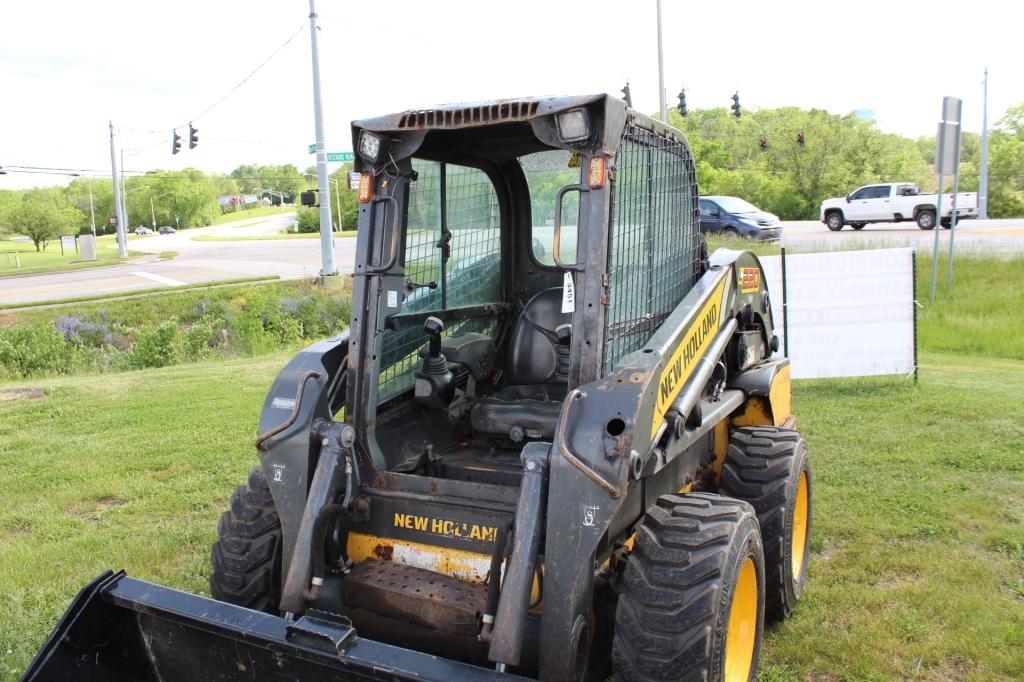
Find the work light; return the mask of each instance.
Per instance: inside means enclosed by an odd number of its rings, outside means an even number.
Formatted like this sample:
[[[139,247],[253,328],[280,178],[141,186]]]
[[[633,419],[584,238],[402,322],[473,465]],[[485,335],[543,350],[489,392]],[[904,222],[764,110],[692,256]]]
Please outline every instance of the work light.
[[[381,138],[375,134],[365,130],[361,132],[359,143],[359,154],[369,161],[375,162],[379,156],[381,145]]]
[[[590,123],[588,114],[586,109],[578,108],[557,114],[556,119],[559,135],[563,142],[570,144],[583,142],[590,137]]]

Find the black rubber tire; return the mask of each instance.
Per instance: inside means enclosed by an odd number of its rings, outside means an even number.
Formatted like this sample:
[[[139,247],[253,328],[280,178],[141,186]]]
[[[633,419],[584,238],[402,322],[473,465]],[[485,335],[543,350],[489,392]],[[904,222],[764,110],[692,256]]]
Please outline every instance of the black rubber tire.
[[[250,472],[246,485],[238,486],[232,495],[229,509],[221,514],[218,525],[218,539],[211,549],[212,573],[210,579],[211,593],[215,599],[257,610],[277,614],[280,601],[282,562],[282,541],[281,526],[267,481],[261,469],[257,467]]]
[[[857,230],[861,230],[867,225],[864,223],[851,223],[851,225],[852,229]]]
[[[770,622],[789,617],[802,595],[808,574],[813,505],[813,485],[809,452],[804,438],[798,431],[773,427],[746,427],[737,429],[732,433],[722,473],[720,492],[750,503],[756,510],[761,529],[766,569],[766,617]],[[793,558],[793,526],[799,480],[802,473],[806,476],[806,526],[799,575],[794,575]]]
[[[924,209],[917,212],[915,217],[915,221],[918,227],[923,230],[932,230],[935,226],[935,210]]]
[[[950,218],[941,218],[940,223],[941,227],[945,229],[952,229],[952,223]]]
[[[733,239],[739,239],[742,237],[736,229],[730,227],[726,227],[720,231],[720,235],[726,238]]]
[[[757,612],[749,680],[756,679],[764,623],[764,566],[760,535],[754,510],[748,503],[709,493],[661,496],[648,510],[637,530],[633,550],[627,561],[617,605],[612,655],[613,679],[621,681],[722,681],[725,670],[726,635],[737,579],[748,556],[752,560],[757,582]]]
[[[825,214],[825,224],[830,231],[841,231],[844,225],[844,219],[842,213],[838,211],[831,211]]]

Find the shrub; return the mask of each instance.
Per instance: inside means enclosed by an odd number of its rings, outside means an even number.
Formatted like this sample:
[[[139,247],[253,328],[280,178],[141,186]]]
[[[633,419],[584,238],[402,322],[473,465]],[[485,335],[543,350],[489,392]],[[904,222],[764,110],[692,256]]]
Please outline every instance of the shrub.
[[[88,352],[67,342],[65,336],[52,326],[35,324],[25,326],[0,328],[0,365],[4,372],[15,377],[26,377],[44,374],[66,374],[90,364],[90,356]]]
[[[136,337],[134,346],[130,355],[129,363],[133,368],[161,367],[173,364],[176,358],[175,348],[178,334],[178,322],[173,318],[164,322],[155,328],[141,331]]]

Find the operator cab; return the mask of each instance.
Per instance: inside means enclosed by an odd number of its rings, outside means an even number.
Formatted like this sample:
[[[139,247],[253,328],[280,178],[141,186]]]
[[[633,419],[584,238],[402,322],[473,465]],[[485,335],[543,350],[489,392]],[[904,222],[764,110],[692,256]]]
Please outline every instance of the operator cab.
[[[365,320],[353,313],[346,405],[379,470],[516,487],[522,472],[520,452],[530,440],[552,442],[564,398],[570,389],[604,375],[618,358],[639,348],[697,278],[691,244],[666,240],[672,220],[692,226],[696,209],[691,194],[656,210],[649,205],[652,183],[662,180],[666,186],[693,186],[693,164],[684,142],[674,154],[657,157],[642,143],[649,132],[627,122],[627,135],[604,141],[604,130],[621,130],[629,111],[622,102],[601,94],[589,97],[529,99],[484,105],[452,105],[353,122],[353,141],[360,173],[360,215],[353,309],[366,305]],[[618,216],[612,216],[606,182],[617,149],[622,185]],[[617,277],[631,287],[608,309],[607,293]],[[658,273],[673,277],[670,286],[658,281]],[[620,247],[613,257],[610,242]]]

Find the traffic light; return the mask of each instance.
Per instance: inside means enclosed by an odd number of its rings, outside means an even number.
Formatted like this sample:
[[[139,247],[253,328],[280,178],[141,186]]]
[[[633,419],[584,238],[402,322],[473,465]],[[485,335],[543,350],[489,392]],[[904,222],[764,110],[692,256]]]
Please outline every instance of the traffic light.
[[[175,130],[171,132],[173,133],[172,143],[172,155],[181,152],[181,137]]]
[[[189,128],[189,148],[193,149],[197,146],[198,142],[198,129],[194,128],[190,121]]]
[[[631,95],[630,88],[628,80],[625,85],[621,90],[623,97],[626,102],[628,106],[632,106]]]
[[[686,117],[688,114],[686,103],[685,92],[685,87],[679,91],[678,97],[679,103],[677,108],[682,117]]]
[[[733,103],[731,107],[732,115],[737,118],[741,118],[741,110],[739,101],[738,90],[732,97]]]
[[[799,131],[797,136],[797,140],[798,144],[801,149],[805,148],[805,136],[803,131]]]
[[[761,136],[760,138],[759,145],[762,152],[767,151],[768,146],[768,142],[765,136]]]

